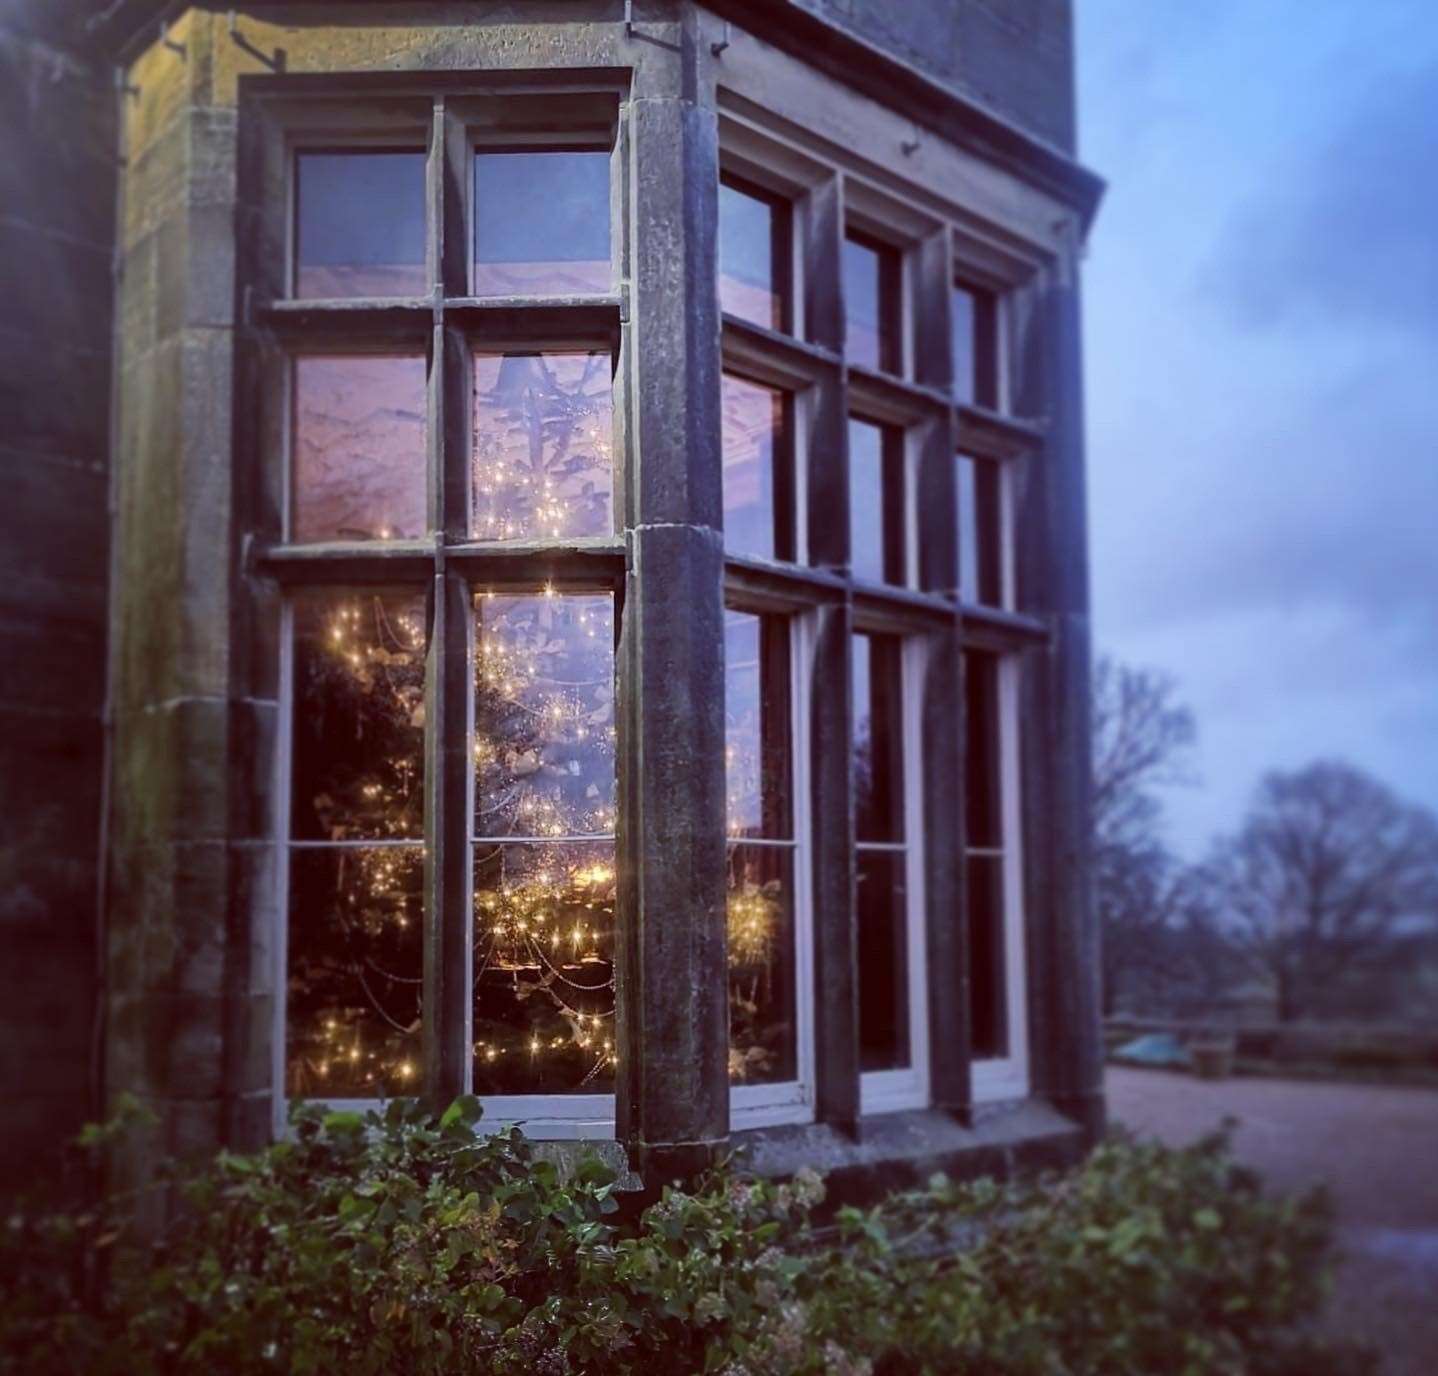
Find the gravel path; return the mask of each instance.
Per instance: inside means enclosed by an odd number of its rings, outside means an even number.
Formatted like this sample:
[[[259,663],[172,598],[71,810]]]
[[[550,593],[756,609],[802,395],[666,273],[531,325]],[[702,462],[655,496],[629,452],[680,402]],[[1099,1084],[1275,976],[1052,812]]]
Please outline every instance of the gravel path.
[[[1109,1067],[1106,1082],[1110,1119],[1136,1132],[1180,1146],[1213,1129],[1228,1115],[1239,1120],[1233,1144],[1237,1158],[1261,1172],[1272,1189],[1288,1191],[1323,1180],[1334,1195],[1344,1259],[1325,1323],[1328,1327],[1372,1342],[1386,1354],[1385,1376],[1438,1376],[1438,1091],[1249,1078],[1209,1082],[1167,1072]]]

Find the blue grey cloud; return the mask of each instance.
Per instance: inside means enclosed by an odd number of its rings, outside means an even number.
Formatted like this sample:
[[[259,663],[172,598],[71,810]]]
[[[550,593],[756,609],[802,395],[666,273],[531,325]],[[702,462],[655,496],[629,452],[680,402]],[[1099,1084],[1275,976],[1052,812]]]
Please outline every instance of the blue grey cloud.
[[[1212,831],[1233,827],[1261,773],[1342,754],[1410,796],[1438,808],[1438,7],[1426,0],[1246,0],[1194,7],[1183,0],[1079,0],[1081,147],[1110,184],[1086,265],[1086,358],[1095,622],[1100,644],[1122,658],[1171,672],[1198,713],[1203,788],[1173,795],[1174,840],[1197,855]]]
[[[1264,190],[1236,213],[1205,278],[1206,285],[1218,291],[1243,322],[1262,325],[1398,326],[1438,336],[1438,61],[1413,72],[1396,72],[1367,86],[1352,109],[1335,108],[1335,128],[1305,144],[1298,156],[1266,165]]]

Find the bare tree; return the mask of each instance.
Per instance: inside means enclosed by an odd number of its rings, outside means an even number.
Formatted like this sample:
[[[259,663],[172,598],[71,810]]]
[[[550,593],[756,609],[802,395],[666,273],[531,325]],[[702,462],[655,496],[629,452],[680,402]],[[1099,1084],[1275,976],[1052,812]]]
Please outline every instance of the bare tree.
[[[1325,989],[1382,960],[1405,919],[1438,921],[1438,825],[1430,811],[1400,800],[1391,790],[1356,768],[1340,762],[1318,762],[1292,773],[1275,772],[1264,777],[1241,832],[1218,843],[1206,874],[1234,936],[1273,981],[1281,1020],[1288,1020],[1316,1010]]]
[[[1121,665],[1105,655],[1095,665],[1093,691],[1093,800],[1095,899],[1103,937],[1103,1003],[1105,1015],[1113,1013],[1120,990],[1136,981],[1171,978],[1175,956],[1170,934],[1191,905],[1191,895],[1179,867],[1161,840],[1161,807],[1153,789],[1189,779],[1187,753],[1197,734],[1191,710],[1175,701],[1175,683],[1165,675]]]

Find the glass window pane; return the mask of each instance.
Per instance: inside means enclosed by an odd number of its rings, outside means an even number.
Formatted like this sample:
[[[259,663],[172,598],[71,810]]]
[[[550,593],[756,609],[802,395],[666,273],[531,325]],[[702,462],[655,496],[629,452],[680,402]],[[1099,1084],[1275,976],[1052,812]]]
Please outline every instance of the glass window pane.
[[[1000,769],[1001,739],[999,729],[997,659],[992,655],[971,651],[964,654],[966,787],[965,796],[965,820],[968,847],[998,848],[1003,845]]]
[[[993,606],[1001,606],[1004,600],[1002,567],[1003,533],[1000,488],[1002,473],[999,464],[960,455],[958,466],[960,595],[963,600]]]
[[[290,538],[296,542],[420,538],[426,533],[426,360],[421,356],[372,355],[304,356],[294,361]]]
[[[904,465],[901,433],[851,416],[848,427],[849,459],[849,489],[852,575],[857,579],[903,585],[906,581],[904,527]]]
[[[613,598],[609,595],[480,595],[474,598],[474,698],[475,834],[481,837],[562,837],[611,834],[614,827],[615,781],[614,651]]]
[[[475,250],[474,291],[477,296],[539,296],[608,293],[612,288],[609,174],[610,154],[606,150],[483,151],[475,154]]]
[[[378,297],[428,294],[425,247],[425,153],[417,152],[329,151],[296,154],[296,212],[295,295],[306,298]]]
[[[479,1094],[612,1093],[615,1058],[615,874],[612,842],[568,844],[505,843],[476,845],[474,868],[474,974],[473,1049],[474,1091]]]
[[[790,327],[789,294],[790,215],[786,202],[728,176],[721,181],[719,192],[719,291],[722,310],[767,328],[786,331]]]
[[[860,634],[853,637],[853,767],[857,840],[899,842],[904,839],[900,640],[896,637]]]
[[[326,590],[300,593],[294,601],[291,829],[294,839],[325,841],[423,836],[423,721],[426,623],[424,597],[418,593]]]
[[[423,848],[405,845],[369,849],[342,847],[292,849],[289,860],[290,885],[286,1000],[286,1094],[293,1098],[375,1098],[417,1092],[420,1080],[423,947]]]
[[[952,290],[951,312],[953,387],[956,400],[962,404],[973,404],[975,400],[975,300],[973,294],[957,283]]]
[[[721,435],[722,451],[725,547],[729,553],[785,560],[794,559],[793,464],[789,426],[789,398],[783,391],[726,373],[723,378]]]
[[[905,853],[859,848],[856,858],[856,892],[860,1062],[862,1071],[891,1070],[910,1065],[907,932],[908,928]]]
[[[841,271],[846,319],[845,353],[850,364],[898,373],[901,367],[900,330],[901,257],[897,250],[880,242],[852,232],[844,240]]]
[[[729,1073],[732,1084],[765,1084],[789,1082],[797,1079],[797,1032],[795,938],[793,891],[793,851],[786,847],[731,845],[728,858],[727,947],[730,1016]]]
[[[730,610],[726,612],[725,677],[727,810],[729,835],[787,838],[793,834],[790,798],[791,749],[789,633],[786,617],[762,616]]]
[[[1005,978],[1003,857],[971,854],[966,859],[969,934],[972,1054],[976,1058],[1004,1056],[1007,1051],[1007,1028]]]
[[[991,291],[962,283],[955,283],[951,295],[951,320],[955,397],[958,402],[994,409],[998,407],[998,297]]]
[[[474,355],[474,393],[470,533],[482,540],[572,538],[613,534],[613,393],[611,356],[604,351]]]

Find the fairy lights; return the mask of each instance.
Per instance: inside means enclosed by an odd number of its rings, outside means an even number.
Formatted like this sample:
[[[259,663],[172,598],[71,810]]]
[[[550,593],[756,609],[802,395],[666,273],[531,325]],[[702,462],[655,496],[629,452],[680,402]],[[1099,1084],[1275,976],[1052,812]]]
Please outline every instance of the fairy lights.
[[[482,588],[473,595],[472,680],[472,1060],[475,1091],[483,1094],[569,1093],[608,1090],[618,1063],[614,965],[616,940],[614,635],[612,598],[542,586],[525,594]],[[412,1091],[420,1084],[424,931],[423,777],[425,625],[420,599],[393,594],[311,594],[296,617],[296,835],[314,848],[291,850],[288,1092],[319,1097],[368,1097]],[[731,1073],[736,1081],[770,1080],[786,1066],[784,981],[793,979],[788,853],[750,851],[747,826],[732,837],[727,927],[732,1039]],[[724,750],[733,819],[756,816],[765,783],[757,719],[749,716],[731,731]]]
[[[612,533],[612,392],[610,355],[605,352],[475,355],[471,536],[488,540],[549,539]]]

